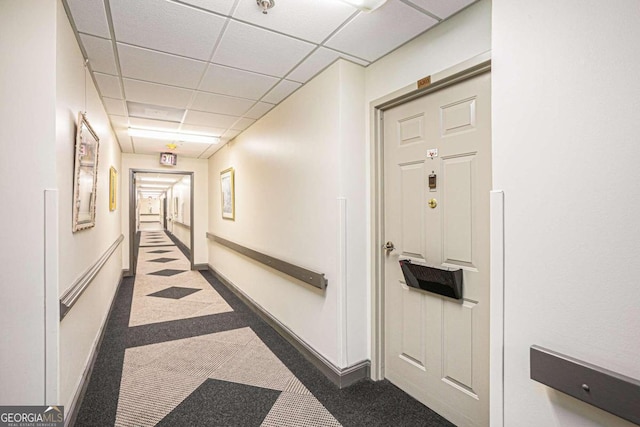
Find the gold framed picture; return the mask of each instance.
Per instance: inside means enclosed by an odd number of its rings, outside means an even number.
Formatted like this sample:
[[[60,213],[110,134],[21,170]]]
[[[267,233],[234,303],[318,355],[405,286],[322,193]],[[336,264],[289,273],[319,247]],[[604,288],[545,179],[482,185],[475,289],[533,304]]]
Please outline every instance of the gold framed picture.
[[[221,188],[222,217],[224,219],[235,220],[235,205],[234,170],[232,167],[221,172],[220,176]]]
[[[110,168],[109,191],[109,211],[116,211],[117,183],[117,170],[113,167]]]

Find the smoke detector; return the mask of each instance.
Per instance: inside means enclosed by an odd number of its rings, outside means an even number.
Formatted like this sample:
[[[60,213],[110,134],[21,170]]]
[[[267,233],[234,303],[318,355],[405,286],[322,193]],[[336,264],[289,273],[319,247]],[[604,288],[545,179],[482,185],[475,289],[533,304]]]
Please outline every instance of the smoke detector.
[[[262,8],[262,12],[263,14],[267,14],[269,9],[273,8],[275,5],[275,0],[256,0],[257,3],[260,8]]]

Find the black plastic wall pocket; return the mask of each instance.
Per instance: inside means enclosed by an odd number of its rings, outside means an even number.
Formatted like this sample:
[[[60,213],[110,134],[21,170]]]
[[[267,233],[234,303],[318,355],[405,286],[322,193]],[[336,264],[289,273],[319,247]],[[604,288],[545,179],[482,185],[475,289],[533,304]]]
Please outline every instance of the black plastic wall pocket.
[[[414,264],[409,260],[400,260],[399,263],[407,285],[414,288],[456,299],[462,299],[463,281],[463,273],[461,269],[451,271]]]

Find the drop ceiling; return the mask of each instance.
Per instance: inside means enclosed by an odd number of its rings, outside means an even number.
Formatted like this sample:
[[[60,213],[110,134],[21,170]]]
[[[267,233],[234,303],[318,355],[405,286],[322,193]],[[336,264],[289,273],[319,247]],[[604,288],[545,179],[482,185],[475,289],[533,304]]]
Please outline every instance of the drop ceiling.
[[[338,0],[276,0],[274,7],[265,15],[254,0],[63,0],[75,31],[119,143],[124,153],[153,154],[168,150],[167,143],[178,145],[173,151],[184,157],[207,158],[340,57],[365,67],[471,4],[476,0],[389,0],[377,10],[366,13]],[[131,127],[219,136],[219,144],[203,144],[132,137],[126,132]]]

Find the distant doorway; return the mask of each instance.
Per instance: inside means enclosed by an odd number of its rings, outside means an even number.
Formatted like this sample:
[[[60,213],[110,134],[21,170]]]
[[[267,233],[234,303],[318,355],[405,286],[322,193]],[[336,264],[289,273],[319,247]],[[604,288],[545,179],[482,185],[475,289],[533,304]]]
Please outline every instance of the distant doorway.
[[[193,234],[194,212],[194,172],[172,172],[131,169],[130,174],[129,203],[129,235],[130,271],[135,273],[137,264],[137,256],[136,245],[138,241],[139,231],[164,231],[176,243],[189,259],[191,268],[194,269],[194,238]]]

